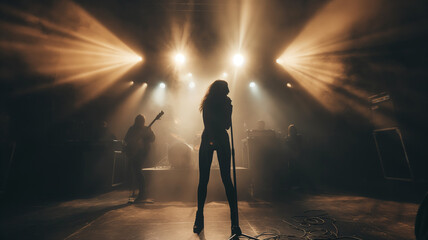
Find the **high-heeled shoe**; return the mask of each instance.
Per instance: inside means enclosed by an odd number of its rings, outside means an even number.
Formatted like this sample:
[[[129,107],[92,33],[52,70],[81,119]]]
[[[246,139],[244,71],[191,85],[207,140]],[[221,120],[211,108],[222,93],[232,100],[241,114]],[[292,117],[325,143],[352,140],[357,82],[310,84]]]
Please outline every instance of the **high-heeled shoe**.
[[[193,232],[198,234],[203,230],[204,226],[204,217],[202,213],[197,212],[194,225],[193,228]]]

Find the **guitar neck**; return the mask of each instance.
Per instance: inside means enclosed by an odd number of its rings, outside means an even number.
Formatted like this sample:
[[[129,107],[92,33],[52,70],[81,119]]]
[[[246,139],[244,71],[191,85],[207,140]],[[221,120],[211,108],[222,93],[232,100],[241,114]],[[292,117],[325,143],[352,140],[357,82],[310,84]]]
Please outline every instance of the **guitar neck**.
[[[154,123],[157,119],[154,119],[148,126],[149,129]]]
[[[155,121],[160,119],[164,113],[162,110],[155,118],[148,126],[149,129],[152,125],[153,125]]]

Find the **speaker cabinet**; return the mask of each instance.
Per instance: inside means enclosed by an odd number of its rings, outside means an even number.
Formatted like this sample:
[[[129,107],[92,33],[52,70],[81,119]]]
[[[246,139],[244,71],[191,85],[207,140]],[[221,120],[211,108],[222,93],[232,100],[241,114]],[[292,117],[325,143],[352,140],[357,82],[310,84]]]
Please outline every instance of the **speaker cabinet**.
[[[386,128],[373,131],[373,136],[375,141],[378,154],[383,173],[385,179],[399,180],[406,181],[411,181],[414,179],[410,164],[407,155],[400,130],[397,128]]]

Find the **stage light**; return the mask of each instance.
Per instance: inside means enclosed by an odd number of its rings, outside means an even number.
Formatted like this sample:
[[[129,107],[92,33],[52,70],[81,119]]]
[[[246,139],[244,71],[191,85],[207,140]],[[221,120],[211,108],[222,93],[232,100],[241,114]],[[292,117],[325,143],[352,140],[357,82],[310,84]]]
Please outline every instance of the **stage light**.
[[[185,63],[186,59],[186,58],[183,54],[179,53],[175,55],[174,59],[177,64],[181,65]]]
[[[159,84],[159,87],[163,89],[166,88],[166,84],[162,82]]]
[[[363,22],[376,22],[380,26],[383,19],[379,17],[379,13],[385,11],[384,6],[377,1],[347,1],[345,5],[342,0],[331,0],[318,10],[316,14],[311,18],[278,58],[281,65],[298,85],[299,89],[305,90],[324,107],[331,112],[348,111],[350,107],[354,110],[364,115],[366,114],[366,107],[363,103],[370,96],[369,92],[361,88],[356,84],[349,84],[349,69],[354,66],[353,58],[366,53],[357,51],[355,49],[368,49],[380,42],[389,41],[391,37],[389,30],[377,32],[373,29],[363,27]],[[402,32],[399,24],[394,27],[396,33]],[[359,33],[354,35],[355,29],[359,29]],[[288,87],[294,87],[289,83],[284,83]]]
[[[244,62],[244,57],[240,54],[235,54],[233,57],[233,64],[238,67],[242,66]]]
[[[282,64],[283,60],[282,62],[282,59],[278,58],[277,60],[276,58],[276,63],[281,64]]]
[[[130,81],[129,83],[131,86],[134,85],[134,81]]]
[[[229,75],[227,74],[229,73],[223,72],[222,76],[225,78]]]
[[[187,75],[188,77],[192,77],[193,76],[192,73],[189,72]]]
[[[195,83],[194,82],[190,82],[189,84],[189,88],[193,89],[195,87]]]
[[[112,59],[112,61],[116,61],[126,63],[134,64],[142,61],[142,57],[131,53],[121,53],[119,56],[119,54],[114,58],[116,59]],[[105,54],[103,54],[100,56],[106,58],[103,60],[107,60],[107,57],[111,57],[107,55]],[[112,57],[114,56],[110,56]]]
[[[114,113],[109,120],[109,125],[115,133],[119,134],[118,138],[123,139],[126,132],[128,123],[132,122],[136,112],[142,112],[137,109],[139,109],[146,92],[147,88],[147,83],[139,84],[136,82],[129,92],[127,96],[120,103],[119,101]]]
[[[81,95],[74,105],[79,106],[97,97],[112,86],[133,67],[144,59],[140,56],[84,9],[72,1],[61,1],[61,3],[50,5],[51,11],[57,13],[51,16],[47,14],[40,16],[34,15],[28,12],[10,7],[1,6],[3,13],[10,15],[7,22],[2,22],[0,29],[3,38],[0,51],[12,51],[24,57],[29,66],[38,73],[50,76],[55,76],[55,81],[41,84],[28,90],[34,91],[63,84],[74,84]]]
[[[249,87],[250,91],[253,95],[254,96],[258,98],[256,99],[259,99],[261,95],[260,94],[259,89],[257,85],[254,81],[253,81],[249,83]]]

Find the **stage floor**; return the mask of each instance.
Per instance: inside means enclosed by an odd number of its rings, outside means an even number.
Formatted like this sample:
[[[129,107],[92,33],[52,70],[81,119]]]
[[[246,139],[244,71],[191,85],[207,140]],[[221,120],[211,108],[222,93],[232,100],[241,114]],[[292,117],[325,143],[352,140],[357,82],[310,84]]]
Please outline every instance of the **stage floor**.
[[[149,240],[200,239],[215,240],[228,239],[230,232],[229,210],[226,202],[218,201],[207,202],[205,212],[205,229],[200,236],[193,234],[192,229],[196,208],[196,202],[156,202],[152,204],[127,204],[128,191],[113,191],[108,193],[83,199],[59,202],[54,204],[24,207],[3,205],[2,209],[1,230],[1,239],[145,239]],[[296,193],[292,193],[278,201],[239,201],[241,227],[244,233],[255,236],[265,231],[278,234],[303,236],[305,230],[307,234],[321,234],[312,230],[319,228],[331,231],[341,236],[355,236],[359,239],[370,240],[394,240],[413,239],[413,227],[418,205],[413,203],[406,203],[380,200],[366,197],[343,195]],[[300,225],[306,219],[311,225]],[[261,236],[260,239],[265,239],[269,236]],[[284,236],[279,239],[289,239]]]

